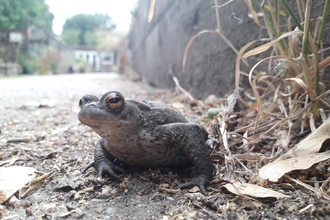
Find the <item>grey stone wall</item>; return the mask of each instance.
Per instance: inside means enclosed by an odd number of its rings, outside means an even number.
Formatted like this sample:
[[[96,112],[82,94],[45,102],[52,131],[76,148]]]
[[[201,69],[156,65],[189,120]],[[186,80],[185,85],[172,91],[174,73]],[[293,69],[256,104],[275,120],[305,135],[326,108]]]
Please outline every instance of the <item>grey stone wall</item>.
[[[206,33],[196,38],[191,47],[188,56],[184,74],[182,71],[182,64],[184,51],[191,37],[200,31],[205,30],[215,30],[217,27],[213,0],[160,0],[156,1],[155,12],[152,22],[147,22],[150,0],[140,0],[136,14],[135,22],[129,35],[129,46],[132,53],[132,66],[137,73],[147,82],[158,87],[174,87],[175,85],[172,79],[172,75],[176,76],[179,80],[181,85],[196,97],[202,98],[212,93],[221,96],[234,90],[235,67],[236,55],[220,36],[216,34]],[[238,50],[248,42],[263,37],[267,36],[265,30],[257,26],[252,19],[248,17],[248,8],[243,0],[238,0],[220,9],[222,32]],[[219,0],[219,5],[228,1],[226,0]]]

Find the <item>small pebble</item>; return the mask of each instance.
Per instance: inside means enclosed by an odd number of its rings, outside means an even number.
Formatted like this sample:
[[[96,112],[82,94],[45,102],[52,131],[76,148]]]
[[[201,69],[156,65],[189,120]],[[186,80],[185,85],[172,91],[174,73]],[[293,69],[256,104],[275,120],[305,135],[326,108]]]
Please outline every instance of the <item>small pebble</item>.
[[[43,206],[43,210],[46,212],[51,212],[56,210],[56,204],[52,203],[48,204],[44,204]]]
[[[172,201],[174,201],[174,198],[172,197],[167,197],[167,200]]]
[[[108,201],[105,199],[92,199],[91,202],[100,203],[104,203]]]
[[[105,212],[106,214],[111,215],[117,212],[117,208],[115,207],[110,207],[106,209]]]
[[[147,206],[144,204],[138,204],[137,207],[139,208],[143,208]]]

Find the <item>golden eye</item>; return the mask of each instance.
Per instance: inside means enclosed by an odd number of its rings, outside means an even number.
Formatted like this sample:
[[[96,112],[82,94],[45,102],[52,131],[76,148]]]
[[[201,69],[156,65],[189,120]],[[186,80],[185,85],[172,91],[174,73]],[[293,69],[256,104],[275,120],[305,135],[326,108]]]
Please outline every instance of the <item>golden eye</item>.
[[[102,99],[101,97],[101,102],[106,111],[110,112],[108,113],[118,114],[124,110],[126,104],[124,96],[120,93],[116,91],[111,91],[103,95]]]
[[[107,96],[109,97],[106,97],[106,102],[108,107],[112,109],[120,108],[123,104],[123,98],[120,96],[114,93],[112,93]]]

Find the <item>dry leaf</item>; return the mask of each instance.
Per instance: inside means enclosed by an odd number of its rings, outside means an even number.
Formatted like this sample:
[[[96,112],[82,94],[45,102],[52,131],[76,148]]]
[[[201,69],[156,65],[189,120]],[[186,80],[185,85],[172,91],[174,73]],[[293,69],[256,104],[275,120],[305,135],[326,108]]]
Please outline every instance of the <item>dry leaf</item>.
[[[168,193],[169,194],[176,194],[181,192],[181,189],[177,188],[179,189],[172,189],[168,187],[170,187],[169,184],[163,183],[165,184],[160,184],[158,188],[159,191]]]
[[[81,199],[81,195],[94,190],[94,187],[88,187],[90,188],[85,188],[81,190],[76,193],[75,192],[74,199],[74,200],[78,200]]]
[[[83,212],[78,208],[73,210],[72,210],[68,212],[64,213],[59,216],[60,218],[64,218],[69,216],[74,213],[78,213],[80,216]]]
[[[263,187],[247,183],[235,182],[231,183],[228,183],[224,185],[225,188],[232,193],[238,195],[245,195],[257,198],[266,198],[271,197],[280,198],[284,198],[284,197],[288,198],[289,196],[283,194]]]
[[[314,94],[312,95],[316,96],[315,92],[312,90],[308,88],[308,87],[302,79],[296,78],[288,78],[285,80],[291,81],[295,81],[303,90],[308,92],[310,94]]]
[[[289,158],[294,157],[313,154],[319,152],[319,151],[322,146],[324,142],[330,139],[330,118],[329,118],[312,133],[307,137],[300,142],[300,143],[283,155],[276,160],[281,160]]]
[[[165,183],[161,183],[163,184],[160,184],[158,188],[161,189],[169,188],[170,187],[169,184]]]
[[[20,198],[24,198],[30,194],[33,191],[39,188],[43,185],[44,181],[45,180],[51,176],[55,173],[55,171],[51,171],[51,172],[45,174],[39,173],[35,173],[38,175],[42,175],[37,177],[36,177],[33,179],[27,184],[19,190],[19,194]]]
[[[31,167],[13,166],[10,167],[0,168],[0,189],[3,193],[4,197],[5,198],[1,199],[0,204],[6,201],[16,192],[22,188],[23,187],[37,175],[35,173],[37,170]]]
[[[180,102],[173,102],[172,104],[172,108],[173,107],[176,109],[184,109],[185,106],[186,105]]]
[[[195,193],[200,191],[199,187],[195,186],[194,187],[188,190],[188,192],[193,193]]]
[[[294,35],[303,34],[303,32],[299,30],[295,30],[284,34],[268,43],[262,45],[247,52],[243,55],[244,60],[245,59],[253,55],[256,55],[261,53],[267,50],[275,44],[284,38],[288,37],[289,36]]]
[[[305,155],[297,157],[295,157],[283,160],[277,160],[271,163],[266,165],[259,170],[259,176],[264,179],[267,179],[273,182],[277,182],[279,178],[280,178],[285,174],[289,172],[294,170],[307,169],[311,167],[313,165],[322,161],[326,160],[330,158],[330,151],[326,151],[328,152],[313,154]]]
[[[255,23],[260,27],[261,27],[260,21],[259,21],[258,17],[258,13],[254,10],[253,5],[251,0],[247,0],[245,1],[248,7],[250,14],[249,12],[249,17],[252,17]]]
[[[169,194],[176,194],[181,192],[181,189],[165,189],[165,191]]]

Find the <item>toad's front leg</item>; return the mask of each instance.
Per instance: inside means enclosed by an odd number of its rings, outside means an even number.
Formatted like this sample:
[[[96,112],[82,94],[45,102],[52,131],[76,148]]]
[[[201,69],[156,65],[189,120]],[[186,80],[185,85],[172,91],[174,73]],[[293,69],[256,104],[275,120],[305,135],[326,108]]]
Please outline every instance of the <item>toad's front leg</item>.
[[[125,170],[118,166],[113,162],[116,158],[113,156],[104,148],[105,140],[101,138],[97,143],[95,147],[94,154],[94,161],[85,166],[81,172],[83,173],[89,169],[90,167],[94,167],[98,172],[98,176],[102,177],[104,174],[108,174],[113,177],[118,178],[120,178],[119,177],[116,172],[125,173]]]

